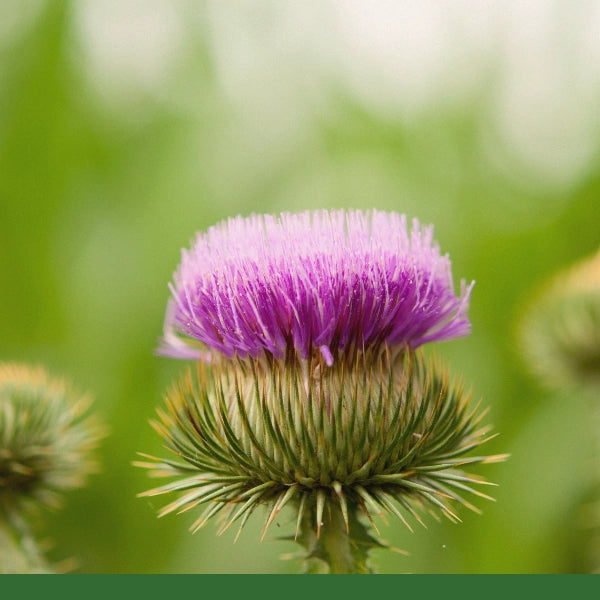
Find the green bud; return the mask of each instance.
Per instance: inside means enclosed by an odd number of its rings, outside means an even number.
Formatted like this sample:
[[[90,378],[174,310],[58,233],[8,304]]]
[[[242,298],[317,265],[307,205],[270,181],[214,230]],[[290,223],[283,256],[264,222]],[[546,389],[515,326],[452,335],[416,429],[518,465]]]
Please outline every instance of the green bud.
[[[80,394],[62,379],[52,378],[43,369],[10,363],[0,363],[0,573],[51,573],[57,568],[49,564],[31,532],[26,516],[30,509],[39,507],[54,508],[58,506],[63,492],[83,485],[88,474],[95,470],[96,463],[91,453],[102,434],[100,427],[88,414],[90,399]]]
[[[557,275],[536,294],[521,321],[520,336],[521,346],[528,365],[541,381],[550,387],[582,385],[597,390],[600,386],[600,251],[595,256]]]
[[[90,402],[89,397],[81,395],[63,380],[50,377],[45,370],[12,363],[0,363],[0,501],[5,507],[10,506],[18,510],[33,505],[55,507],[59,504],[61,493],[69,489],[82,486],[87,475],[95,470],[96,464],[91,452],[101,436],[101,430],[95,421],[87,415]]]

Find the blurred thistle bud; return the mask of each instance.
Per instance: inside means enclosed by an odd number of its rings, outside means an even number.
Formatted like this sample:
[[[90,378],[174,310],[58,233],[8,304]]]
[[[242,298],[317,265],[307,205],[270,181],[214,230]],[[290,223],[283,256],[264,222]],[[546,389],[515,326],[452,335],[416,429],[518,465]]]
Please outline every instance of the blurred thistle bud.
[[[452,502],[477,510],[462,494],[485,495],[474,487],[487,482],[462,470],[466,464],[502,461],[505,456],[465,456],[489,438],[476,407],[468,409],[468,396],[416,349],[426,343],[466,335],[470,328],[467,312],[472,285],[462,283],[459,296],[454,293],[449,257],[440,253],[431,227],[422,227],[415,219],[410,230],[403,215],[373,211],[319,211],[231,219],[198,236],[191,250],[184,252],[172,285],[160,353],[199,361],[167,394],[165,407],[154,426],[177,459],[155,458],[136,464],[151,469],[153,476],[175,477],[174,481],[140,495],[151,496],[175,492],[179,497],[162,509],[160,515],[207,506],[191,528],[196,531],[217,513],[222,517],[221,533],[238,522],[240,530],[258,506],[268,506],[264,534],[285,506],[295,507],[296,539],[305,547],[310,569],[322,563],[332,572],[368,572],[368,549],[383,544],[375,539],[362,519],[390,512],[411,528],[411,518],[421,522],[423,509],[458,521]]]
[[[590,386],[596,389],[600,386],[600,250],[596,255],[558,274],[538,292],[521,320],[519,334],[523,353],[531,370],[540,380],[550,387],[579,385]]]
[[[600,388],[600,250],[595,255],[557,274],[539,290],[530,303],[520,321],[519,335],[522,352],[532,373],[548,388],[562,388],[584,392],[594,400],[598,399]],[[596,501],[581,509],[580,521],[585,527],[583,534],[586,539],[580,541],[579,546],[586,549],[588,564],[594,572],[600,572],[600,502]],[[594,403],[590,421],[597,433],[600,414],[598,405]],[[600,449],[600,438],[596,437],[594,459],[597,464]],[[597,496],[598,482],[596,478],[594,492]]]
[[[44,369],[11,363],[0,363],[0,573],[52,572],[30,531],[26,518],[31,509],[42,507],[57,508],[63,492],[83,485],[87,476],[97,468],[92,453],[102,435],[101,427],[88,414],[90,399],[79,394],[63,380],[50,377]]]
[[[100,434],[100,429],[94,420],[87,415],[91,399],[78,393],[63,380],[50,377],[44,369],[9,363],[0,363],[0,499],[3,504],[16,506],[36,504],[52,508],[58,506],[62,492],[82,486],[87,475],[95,470],[96,464],[91,451],[97,444]]]

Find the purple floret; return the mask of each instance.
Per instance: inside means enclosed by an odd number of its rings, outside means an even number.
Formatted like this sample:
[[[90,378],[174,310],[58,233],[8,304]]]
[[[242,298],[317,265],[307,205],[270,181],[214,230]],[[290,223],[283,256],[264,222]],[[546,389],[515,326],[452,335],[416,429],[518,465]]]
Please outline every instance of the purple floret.
[[[304,358],[315,350],[320,351],[326,363],[331,365],[337,354],[350,347],[366,348],[383,344],[416,347],[430,341],[443,340],[468,334],[470,325],[467,315],[471,286],[461,282],[460,296],[454,293],[450,261],[447,255],[441,255],[431,226],[423,227],[415,219],[409,232],[405,215],[375,211],[349,211],[338,210],[231,218],[198,235],[191,249],[182,251],[182,261],[174,277],[160,353],[177,358],[206,359],[214,349],[228,356],[257,356],[266,352],[280,359],[292,348]]]

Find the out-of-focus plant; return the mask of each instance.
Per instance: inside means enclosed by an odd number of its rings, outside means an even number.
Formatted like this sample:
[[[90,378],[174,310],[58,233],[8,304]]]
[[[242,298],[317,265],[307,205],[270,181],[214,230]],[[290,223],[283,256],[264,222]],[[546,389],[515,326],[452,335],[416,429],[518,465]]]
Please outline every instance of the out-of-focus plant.
[[[483,414],[469,405],[468,396],[436,363],[425,359],[418,346],[467,334],[470,327],[466,312],[471,288],[463,283],[459,295],[454,294],[449,257],[441,255],[430,227],[408,226],[405,217],[393,213],[349,211],[321,212],[232,219],[199,235],[191,251],[185,251],[173,284],[161,353],[180,358],[195,359],[196,363],[167,394],[166,405],[154,426],[177,459],[154,458],[141,464],[157,476],[175,477],[174,481],[141,495],[151,496],[176,492],[179,497],[161,510],[161,515],[207,506],[191,528],[197,530],[216,514],[222,515],[221,533],[238,521],[240,529],[259,505],[267,506],[264,533],[285,507],[293,507],[296,526],[293,538],[303,545],[306,572],[370,573],[369,549],[384,545],[372,532],[373,516],[391,512],[409,527],[411,518],[421,522],[424,511],[458,520],[453,503],[477,510],[463,495],[487,496],[475,488],[488,482],[463,470],[470,464],[502,461],[506,456],[472,456],[468,453],[489,439],[489,428],[481,425]]]
[[[51,377],[43,368],[11,363],[0,363],[0,573],[36,573],[53,572],[54,567],[49,564],[39,547],[30,528],[29,521],[33,513],[42,508],[55,509],[61,505],[63,492],[83,486],[88,475],[96,470],[97,464],[92,452],[102,435],[102,430],[95,418],[89,415],[90,397],[81,394],[63,379]]]
[[[595,255],[555,275],[534,296],[520,323],[519,335],[521,348],[527,364],[531,371],[547,389],[559,389],[569,394],[591,398],[590,410],[593,416],[597,439],[594,461],[600,460],[600,372],[600,251]],[[592,568],[600,572],[600,500],[584,511],[590,528],[596,532],[590,549]],[[596,486],[600,490],[600,468],[599,464]]]
[[[550,387],[585,387],[600,396],[600,250],[596,255],[554,276],[536,295],[522,321],[520,332],[523,351],[528,365],[540,381]]]

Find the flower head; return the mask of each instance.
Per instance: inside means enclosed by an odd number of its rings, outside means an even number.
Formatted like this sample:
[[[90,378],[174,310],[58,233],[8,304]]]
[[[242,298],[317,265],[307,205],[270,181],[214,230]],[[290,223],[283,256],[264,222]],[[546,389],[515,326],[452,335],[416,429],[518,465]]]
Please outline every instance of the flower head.
[[[50,377],[44,369],[9,363],[0,363],[0,508],[15,509],[28,505],[56,506],[63,491],[82,486],[88,474],[95,469],[95,461],[92,456],[92,451],[102,434],[100,427],[88,414],[90,399],[72,389],[64,380]]]
[[[405,216],[394,213],[338,210],[233,218],[199,234],[191,249],[182,253],[182,260],[171,287],[172,297],[167,310],[161,354],[182,358],[207,358],[206,349],[232,357],[257,357],[265,353],[279,359],[295,352],[303,359],[319,351],[328,365],[332,365],[337,355],[354,347],[362,349],[384,345],[415,348],[427,342],[466,335],[470,327],[467,314],[471,286],[462,282],[459,296],[454,293],[449,257],[441,254],[430,227],[421,227],[415,219],[409,231]]]

